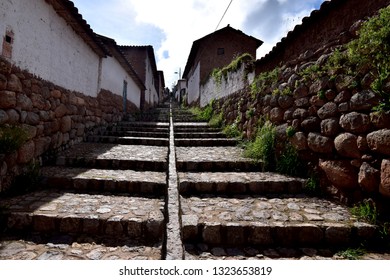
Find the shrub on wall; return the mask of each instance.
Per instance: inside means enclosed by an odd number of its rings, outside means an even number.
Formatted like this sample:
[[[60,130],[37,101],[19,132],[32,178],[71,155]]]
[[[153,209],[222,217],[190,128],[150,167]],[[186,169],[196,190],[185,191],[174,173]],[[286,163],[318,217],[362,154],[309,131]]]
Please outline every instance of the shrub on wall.
[[[371,88],[382,97],[382,101],[378,108],[390,110],[390,93],[384,91],[384,86],[386,82],[389,82],[390,72],[390,6],[381,10],[380,11],[378,16],[372,18],[363,24],[359,32],[359,38],[351,42],[348,46],[348,57],[352,64],[356,65],[357,71],[370,67],[374,78]]]
[[[245,153],[244,151],[245,156],[253,159],[259,162],[262,162],[263,166],[263,171],[269,171],[275,169],[275,140],[276,134],[275,129],[271,122],[266,121],[257,131],[256,137],[253,142],[248,142],[245,148]]]
[[[240,69],[243,63],[249,61],[253,61],[254,59],[250,54],[246,53],[243,54],[234,58],[230,64],[222,68],[223,69],[217,68],[213,69],[211,76],[213,77],[217,84],[221,84],[222,78],[223,76],[226,80],[229,72],[235,72],[239,69]]]
[[[18,126],[14,126],[7,125],[3,126],[0,126],[0,154],[7,154],[17,150],[26,142],[27,138],[28,137],[26,132],[20,127]]]

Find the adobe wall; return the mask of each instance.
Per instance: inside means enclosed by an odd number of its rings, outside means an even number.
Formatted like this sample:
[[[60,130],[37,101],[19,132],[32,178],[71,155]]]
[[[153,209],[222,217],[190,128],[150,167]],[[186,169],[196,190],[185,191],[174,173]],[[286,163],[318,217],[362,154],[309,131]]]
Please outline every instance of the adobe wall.
[[[105,90],[100,91],[97,97],[92,97],[81,93],[68,90],[41,79],[12,65],[0,57],[0,126],[9,125],[19,125],[28,133],[28,141],[18,150],[5,155],[0,155],[0,193],[9,187],[16,176],[22,174],[28,169],[28,164],[34,161],[39,164],[44,160],[48,160],[50,155],[81,141],[90,133],[94,133],[95,130],[110,123],[119,121],[123,118],[122,107],[122,97]],[[134,104],[128,102],[128,112],[134,112],[138,110]]]
[[[323,3],[319,11],[314,11],[310,17],[304,19],[302,25],[296,26],[294,30],[289,32],[288,36],[276,45],[270,53],[256,62],[256,74],[266,71],[271,70],[279,65],[285,65],[294,64],[299,60],[305,60],[310,56],[319,57],[324,47],[345,43],[352,38],[349,32],[350,27],[357,21],[373,15],[381,8],[390,5],[390,0],[377,0],[373,1],[355,0],[334,0]]]

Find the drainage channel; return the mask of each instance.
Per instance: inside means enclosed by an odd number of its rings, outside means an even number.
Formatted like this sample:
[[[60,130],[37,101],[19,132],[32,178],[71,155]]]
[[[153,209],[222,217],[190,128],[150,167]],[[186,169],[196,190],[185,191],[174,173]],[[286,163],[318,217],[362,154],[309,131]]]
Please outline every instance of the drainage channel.
[[[169,260],[180,260],[184,259],[184,249],[181,236],[180,202],[180,198],[178,188],[178,177],[176,167],[176,156],[174,136],[174,128],[172,112],[172,104],[170,104],[170,115],[169,150],[169,154],[168,159],[169,163],[168,178],[168,187],[166,207],[167,218],[166,233],[165,255],[164,259]]]

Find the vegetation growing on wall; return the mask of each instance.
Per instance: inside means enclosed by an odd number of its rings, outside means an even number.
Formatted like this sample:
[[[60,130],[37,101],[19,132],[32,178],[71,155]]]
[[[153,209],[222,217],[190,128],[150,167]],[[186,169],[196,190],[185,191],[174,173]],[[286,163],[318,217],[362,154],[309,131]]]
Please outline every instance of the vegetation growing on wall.
[[[254,61],[254,59],[250,54],[246,53],[243,54],[234,58],[230,64],[222,68],[223,69],[217,68],[213,69],[211,76],[213,77],[217,84],[221,84],[222,80],[222,76],[225,80],[227,77],[228,73],[235,72],[240,69],[243,63],[246,62],[250,61]]]
[[[277,67],[271,71],[264,72],[258,75],[252,83],[251,86],[251,92],[253,96],[257,95],[258,94],[265,94],[265,90],[268,88],[274,87],[277,83],[279,78],[280,72],[280,68]]]
[[[17,126],[12,126],[6,125],[4,126],[0,126],[0,154],[7,154],[17,150],[26,142],[27,138],[27,134],[21,127]]]
[[[202,121],[209,122],[213,116],[213,108],[214,100],[211,100],[211,101],[208,105],[203,108],[197,107],[192,107],[190,108],[190,112],[195,115],[197,120],[200,121]]]
[[[373,17],[363,24],[358,34],[358,38],[345,45],[342,49],[336,49],[328,58],[325,64],[321,66],[317,64],[306,65],[299,73],[300,79],[295,85],[296,88],[300,82],[312,81],[327,74],[333,81],[338,74],[347,74],[354,78],[349,87],[354,88],[358,87],[361,80],[366,73],[370,73],[373,81],[370,86],[372,90],[378,94],[381,98],[380,104],[373,109],[377,111],[385,111],[390,110],[390,94],[388,90],[390,86],[390,6],[381,10],[378,16]],[[281,70],[277,66],[274,70],[262,73],[257,76],[251,85],[251,91],[252,95],[267,94],[269,89],[275,94],[288,94],[292,92],[290,88],[282,90],[275,88]]]

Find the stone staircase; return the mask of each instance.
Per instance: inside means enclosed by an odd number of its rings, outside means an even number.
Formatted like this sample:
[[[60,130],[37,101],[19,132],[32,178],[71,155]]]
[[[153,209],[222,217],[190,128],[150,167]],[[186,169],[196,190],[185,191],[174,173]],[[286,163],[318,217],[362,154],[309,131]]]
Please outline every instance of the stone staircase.
[[[224,139],[222,133],[209,127],[207,123],[193,122],[188,116],[183,119],[177,118],[174,126],[182,224],[182,238],[185,245],[185,259],[255,259],[269,257],[299,257],[313,255],[324,257],[332,256],[337,250],[346,246],[352,246],[359,242],[373,238],[376,227],[363,223],[359,223],[349,212],[347,208],[329,201],[305,196],[303,192],[305,180],[284,176],[279,174],[258,172],[262,168],[246,158],[242,158],[242,150],[235,146],[235,139]],[[180,142],[185,136],[186,142]]]
[[[326,200],[305,196],[302,190],[306,181],[277,174],[259,172],[261,166],[242,156],[242,149],[236,146],[237,139],[227,139],[219,129],[210,127],[207,123],[195,121],[189,112],[172,105],[165,105],[140,115],[135,120],[121,122],[58,155],[55,165],[43,167],[41,171],[43,179],[39,190],[20,196],[1,200],[3,221],[7,229],[0,241],[0,259],[253,259],[276,258],[319,258],[332,257],[338,248],[349,246],[374,237],[375,227],[368,224],[357,222],[345,207]]]
[[[17,259],[29,258],[34,259],[161,259],[163,255],[163,243],[165,239],[165,200],[167,192],[167,184],[169,129],[168,115],[168,106],[138,116],[138,120],[123,122],[111,127],[97,135],[89,137],[87,142],[78,144],[57,156],[56,165],[43,167],[41,173],[43,179],[37,191],[2,201],[7,229],[6,236],[0,247],[0,258]]]

